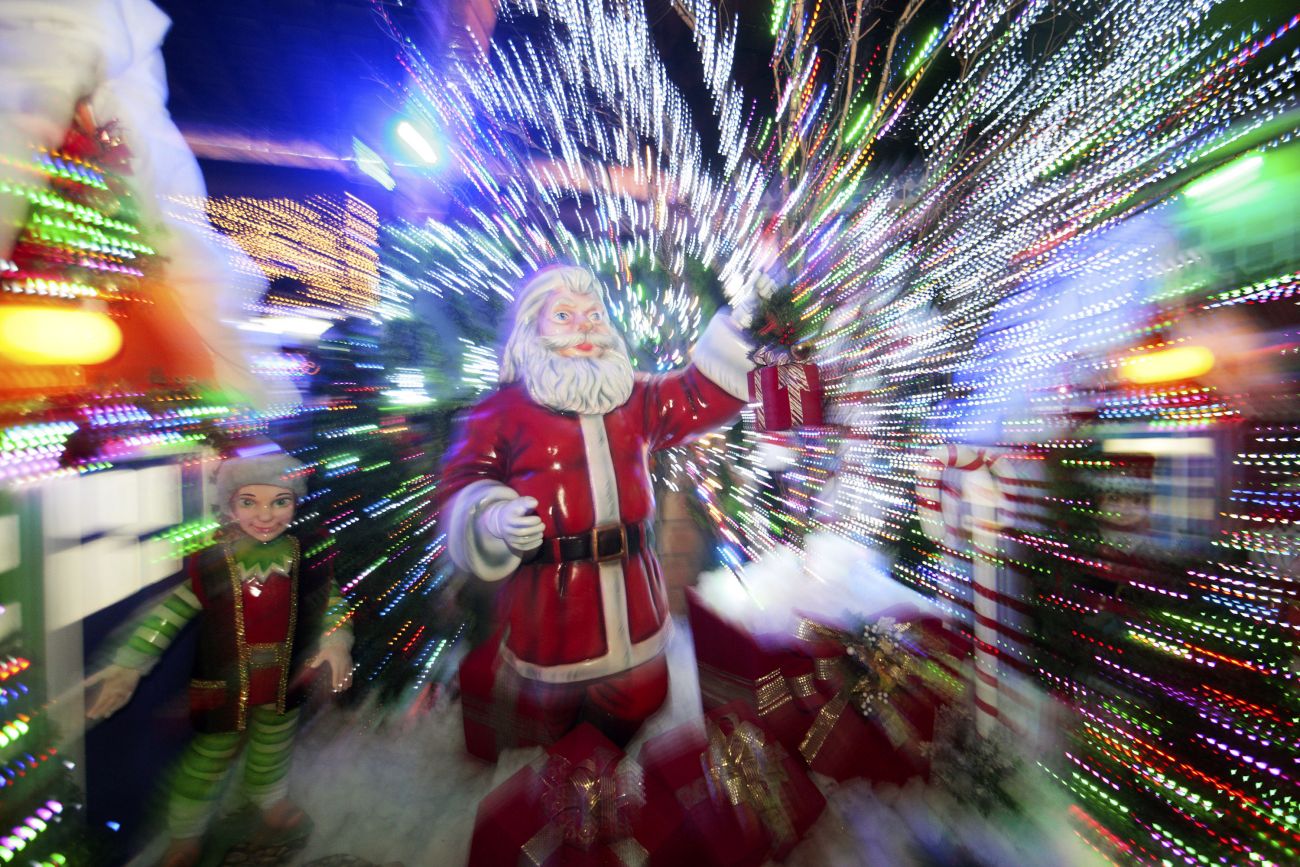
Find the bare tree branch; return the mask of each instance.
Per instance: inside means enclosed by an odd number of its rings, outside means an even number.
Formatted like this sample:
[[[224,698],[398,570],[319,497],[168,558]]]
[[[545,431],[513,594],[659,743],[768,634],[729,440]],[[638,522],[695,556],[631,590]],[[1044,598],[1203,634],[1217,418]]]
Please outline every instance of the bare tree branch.
[[[863,11],[864,0],[857,0],[852,32],[849,42],[849,59],[847,69],[847,76],[844,88],[844,97],[840,114],[837,135],[842,139],[843,131],[849,110],[852,96],[860,29]]]

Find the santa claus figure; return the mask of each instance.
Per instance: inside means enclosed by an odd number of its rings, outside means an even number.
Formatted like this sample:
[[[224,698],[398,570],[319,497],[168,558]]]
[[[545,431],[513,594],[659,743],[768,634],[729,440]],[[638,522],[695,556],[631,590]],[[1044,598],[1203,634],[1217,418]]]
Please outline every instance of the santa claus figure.
[[[492,691],[502,701],[525,702],[533,719],[534,742],[547,742],[585,719],[624,743],[665,698],[669,679],[663,654],[670,627],[667,593],[651,540],[655,506],[648,455],[732,421],[746,401],[750,346],[729,316],[714,317],[695,348],[690,366],[665,376],[634,374],[625,344],[610,323],[602,287],[590,272],[576,267],[554,266],[535,273],[516,292],[511,331],[500,363],[500,388],[471,409],[444,463],[441,514],[453,562],[485,581],[506,581],[497,605],[502,618],[497,678],[510,680],[509,688]]]

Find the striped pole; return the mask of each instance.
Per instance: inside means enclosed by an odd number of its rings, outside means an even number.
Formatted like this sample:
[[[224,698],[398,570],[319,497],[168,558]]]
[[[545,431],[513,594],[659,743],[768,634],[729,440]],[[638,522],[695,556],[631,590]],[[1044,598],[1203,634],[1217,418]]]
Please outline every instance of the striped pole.
[[[925,535],[959,556],[970,556],[972,564],[972,620],[975,664],[974,673],[975,721],[979,733],[988,736],[1002,717],[999,700],[1002,689],[1001,648],[1012,642],[1027,651],[1027,638],[1003,616],[1003,601],[1016,602],[1000,586],[999,539],[1006,528],[1014,526],[1023,504],[1029,500],[1034,482],[1019,470],[1013,457],[966,445],[947,445],[929,451],[917,475],[918,515]],[[953,469],[959,473],[957,485],[949,483],[944,475]],[[969,515],[963,518],[960,511],[963,500],[970,506]]]

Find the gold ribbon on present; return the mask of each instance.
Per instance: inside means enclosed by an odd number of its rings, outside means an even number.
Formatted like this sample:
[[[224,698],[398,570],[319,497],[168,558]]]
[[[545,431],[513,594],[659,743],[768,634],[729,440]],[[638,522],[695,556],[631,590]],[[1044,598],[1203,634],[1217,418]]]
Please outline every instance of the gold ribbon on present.
[[[607,846],[626,867],[640,867],[648,861],[648,851],[632,837],[632,818],[645,802],[644,783],[640,766],[630,759],[623,759],[611,773],[610,763],[598,755],[576,765],[561,756],[549,756],[542,772],[542,806],[547,822],[521,848],[520,864],[526,867],[541,867],[563,845],[571,845],[586,851],[598,844]]]
[[[789,401],[792,425],[800,426],[804,423],[803,404],[803,395],[810,387],[806,369],[802,364],[795,363],[778,366],[778,376],[782,387],[786,389]]]
[[[698,662],[700,687],[706,708],[723,705],[736,700],[744,701],[754,707],[761,716],[766,716],[778,710],[793,699],[786,679],[779,668],[771,671],[754,680],[740,677],[715,666]]]
[[[751,722],[738,720],[730,715],[724,718],[731,723],[731,734],[725,734],[720,726],[712,720],[707,721],[708,746],[701,758],[710,792],[715,802],[729,803],[733,808],[749,807],[758,818],[776,846],[792,841],[795,834],[783,790],[788,778],[782,765],[783,753],[778,746],[766,743],[762,730]]]
[[[805,674],[786,679],[790,693],[797,699],[808,699],[817,694],[814,675],[810,674]]]
[[[749,358],[759,367],[777,366],[791,363],[795,358],[793,351],[779,346],[763,345],[756,348],[749,353]]]
[[[753,370],[750,379],[752,384],[756,430],[765,431],[767,427],[765,419],[765,405],[762,378],[758,370]]]
[[[832,658],[818,658],[815,663],[816,678],[838,686],[835,695],[822,707],[800,745],[800,752],[810,764],[814,761],[845,710],[851,706],[865,718],[875,717],[894,746],[901,745],[909,736],[907,721],[889,704],[891,696],[917,670],[922,658],[918,648],[905,639],[911,624],[899,624],[892,618],[883,618],[855,633],[827,626],[808,619],[802,619],[797,632],[799,638],[812,641],[830,640],[844,647],[844,656]]]
[[[780,368],[791,363],[794,359],[790,350],[781,347],[762,345],[750,352],[749,357],[757,367],[751,373],[750,380],[753,392],[752,399],[755,404],[755,411],[756,428],[761,431],[766,430],[765,404],[762,377],[757,368],[770,367],[774,366]],[[797,411],[802,419],[802,407]],[[779,382],[785,382],[784,378],[779,376]]]
[[[788,352],[779,356],[772,354],[764,355],[757,351],[753,357],[757,360],[761,359],[765,362],[763,366],[774,366],[777,370],[778,389],[786,389],[790,410],[792,426],[800,426],[804,423],[803,394],[811,388],[807,371],[803,364],[794,361]],[[758,370],[753,370],[751,377],[756,425],[758,430],[767,430],[763,383]]]

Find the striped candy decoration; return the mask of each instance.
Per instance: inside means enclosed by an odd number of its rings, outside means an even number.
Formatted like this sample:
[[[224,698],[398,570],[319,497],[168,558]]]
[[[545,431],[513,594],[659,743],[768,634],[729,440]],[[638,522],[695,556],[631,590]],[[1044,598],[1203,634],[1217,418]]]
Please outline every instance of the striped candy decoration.
[[[1020,629],[1025,606],[1020,599],[1019,576],[999,566],[999,541],[1008,529],[1036,521],[1041,515],[1041,484],[1035,471],[1038,463],[1026,455],[1001,453],[968,445],[947,445],[930,450],[917,473],[918,516],[925,535],[957,556],[971,558],[973,592],[970,606],[975,652],[974,686],[977,730],[987,736],[999,720],[1015,729],[1025,729],[1037,714],[1030,709],[1033,699],[1007,683],[1011,668],[1032,674],[1030,650],[1033,638]],[[957,483],[948,481],[955,473]],[[969,509],[963,516],[963,502]]]

